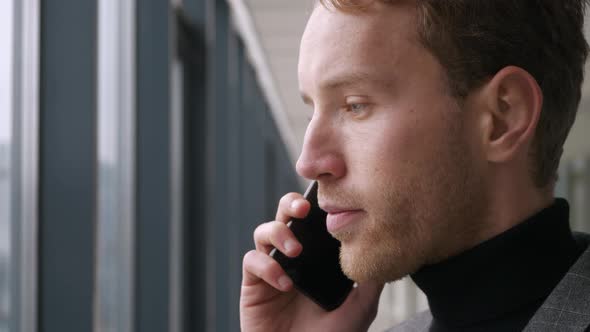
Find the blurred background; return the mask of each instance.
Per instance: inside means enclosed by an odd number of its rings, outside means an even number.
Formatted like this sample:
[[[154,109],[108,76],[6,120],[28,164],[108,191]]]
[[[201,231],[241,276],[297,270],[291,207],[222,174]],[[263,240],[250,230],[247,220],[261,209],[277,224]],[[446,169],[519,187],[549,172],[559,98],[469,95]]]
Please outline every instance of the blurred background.
[[[252,233],[257,224],[273,219],[278,199],[288,191],[302,191],[306,183],[296,176],[294,167],[306,125],[307,111],[299,99],[296,70],[299,42],[312,1],[261,0],[0,0],[0,331],[239,331],[238,310],[242,255],[253,246]],[[573,229],[590,231],[590,84],[586,84],[577,121],[567,143],[561,167],[557,195],[570,199]],[[425,297],[406,279],[388,286],[382,294],[379,314],[370,331],[380,331],[427,307]]]

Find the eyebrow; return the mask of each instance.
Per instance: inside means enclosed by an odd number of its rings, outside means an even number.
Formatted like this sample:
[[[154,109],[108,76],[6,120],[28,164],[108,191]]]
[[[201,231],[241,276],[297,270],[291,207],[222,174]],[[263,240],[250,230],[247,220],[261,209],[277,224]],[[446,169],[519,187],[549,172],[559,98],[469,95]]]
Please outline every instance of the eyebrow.
[[[341,75],[337,75],[324,81],[320,85],[321,90],[330,90],[341,89],[347,87],[363,84],[378,84],[383,85],[388,87],[392,85],[392,80],[390,79],[377,78],[369,73],[365,72],[354,72]],[[304,91],[300,91],[301,97],[305,104],[311,104],[312,100]]]

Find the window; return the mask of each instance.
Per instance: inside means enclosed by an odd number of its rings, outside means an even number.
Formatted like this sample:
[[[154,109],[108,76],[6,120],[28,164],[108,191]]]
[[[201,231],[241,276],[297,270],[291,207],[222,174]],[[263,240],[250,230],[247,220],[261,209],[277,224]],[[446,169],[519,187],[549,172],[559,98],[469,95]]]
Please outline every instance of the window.
[[[10,285],[12,278],[12,244],[11,238],[12,230],[12,208],[13,202],[11,198],[11,163],[12,131],[13,93],[12,94],[13,62],[13,1],[1,1],[0,6],[0,332],[8,331],[14,316],[14,308],[12,304],[12,294]]]
[[[135,132],[135,68],[135,29],[135,1],[104,0],[98,2],[98,82],[97,86],[98,154],[98,164],[96,258],[94,325],[95,331],[134,331],[133,320],[134,309],[133,304],[134,231],[135,221],[135,176],[134,172]]]

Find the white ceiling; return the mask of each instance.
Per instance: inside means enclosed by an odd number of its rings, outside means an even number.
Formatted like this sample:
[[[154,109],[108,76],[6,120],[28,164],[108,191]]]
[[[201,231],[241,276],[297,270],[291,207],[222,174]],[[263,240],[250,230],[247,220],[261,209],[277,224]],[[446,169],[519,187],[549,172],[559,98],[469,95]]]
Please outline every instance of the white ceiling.
[[[307,113],[299,95],[297,75],[297,68],[299,44],[308,16],[311,12],[313,1],[307,0],[246,0],[263,48],[267,56],[272,75],[276,82],[281,99],[298,146],[299,152],[307,122]]]

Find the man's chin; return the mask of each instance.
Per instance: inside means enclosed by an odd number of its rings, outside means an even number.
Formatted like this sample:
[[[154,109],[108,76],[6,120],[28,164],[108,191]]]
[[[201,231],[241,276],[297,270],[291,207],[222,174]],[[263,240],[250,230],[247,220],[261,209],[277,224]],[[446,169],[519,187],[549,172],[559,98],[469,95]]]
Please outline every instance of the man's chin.
[[[388,255],[383,253],[379,248],[372,246],[362,246],[352,240],[342,242],[340,253],[340,261],[341,267],[345,275],[352,280],[359,283],[370,281],[382,283],[390,282],[398,280],[413,272],[408,261],[402,259],[396,255],[391,253]],[[398,264],[392,263],[397,261]]]
[[[353,241],[349,240],[342,242],[340,253],[340,264],[345,275],[352,280],[360,283],[376,279],[374,278],[379,272],[376,267],[371,264],[367,264],[367,255],[371,254],[367,252],[363,253],[362,249],[355,247]]]

